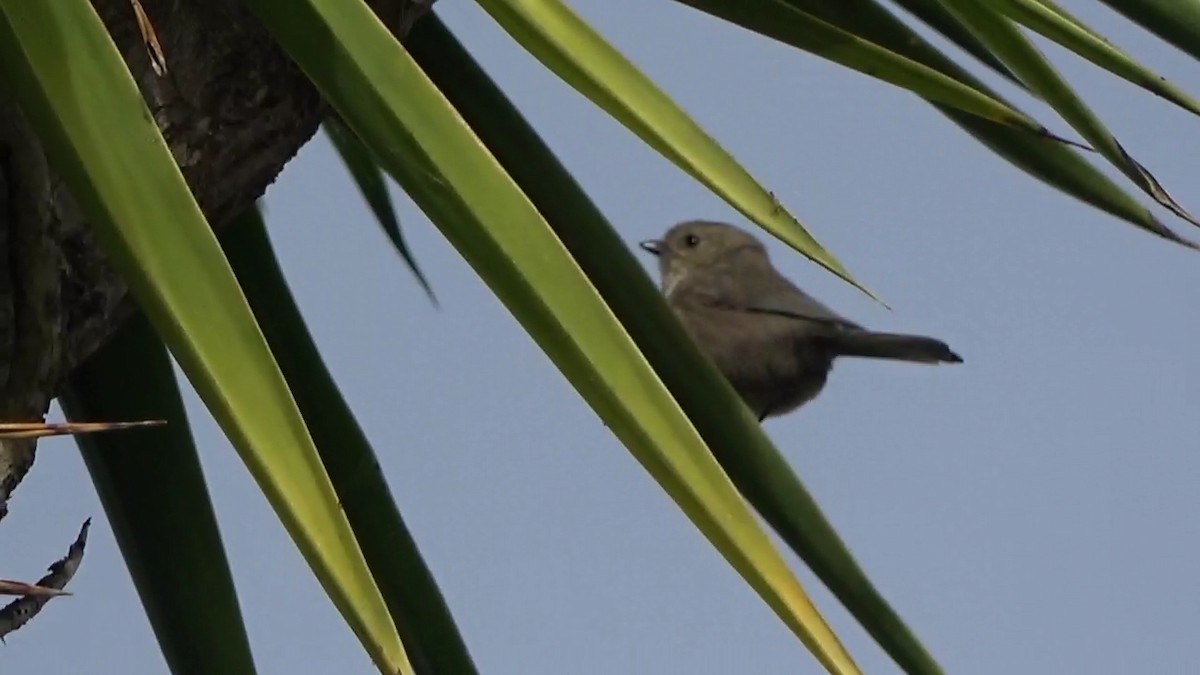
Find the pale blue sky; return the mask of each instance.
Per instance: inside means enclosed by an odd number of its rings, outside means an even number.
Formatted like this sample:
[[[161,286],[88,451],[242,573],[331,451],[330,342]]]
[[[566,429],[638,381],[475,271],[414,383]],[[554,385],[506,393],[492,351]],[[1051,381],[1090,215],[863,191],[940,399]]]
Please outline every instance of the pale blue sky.
[[[913,96],[671,3],[579,3],[577,9],[689,111],[855,272],[894,305],[891,314],[777,244],[771,250],[785,273],[841,312],[874,328],[932,333],[950,342],[967,362],[951,369],[843,361],[819,400],[765,426],[869,573],[949,672],[971,675],[1166,672],[1194,670],[1200,610],[1200,496],[1200,356],[1196,303],[1200,258],[1068,199],[1008,166]],[[811,657],[633,460],[429,222],[400,195],[400,214],[410,243],[442,302],[432,308],[362,205],[324,139],[303,149],[267,194],[272,237],[318,343],[376,449],[409,525],[426,554],[482,672],[508,675],[819,673]],[[83,466],[69,440],[46,442],[4,525],[4,576],[32,578],[61,554],[84,517],[98,517],[73,598],[58,601],[0,648],[7,673],[165,673],[165,668]],[[472,3],[443,0],[438,11],[516,101],[632,246],[681,219],[740,218],[528,57]],[[213,421],[189,391],[189,408],[262,674],[373,671]],[[1073,58],[1050,53],[1133,153],[1186,205],[1200,212],[1195,163],[1200,154],[1200,121]],[[1092,2],[1063,3],[1182,87],[1200,94],[1200,67]],[[805,570],[800,575],[868,674],[896,669]]]

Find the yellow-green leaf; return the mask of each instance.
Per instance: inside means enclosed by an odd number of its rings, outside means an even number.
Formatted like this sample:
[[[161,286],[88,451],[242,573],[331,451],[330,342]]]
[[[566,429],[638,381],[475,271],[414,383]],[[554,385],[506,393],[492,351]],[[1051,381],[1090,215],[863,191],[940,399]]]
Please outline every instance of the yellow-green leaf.
[[[847,270],[807,232],[788,211],[675,103],[627,59],[559,0],[476,0],[516,41],[564,80],[644,140],[648,144],[719,195],[742,214],[806,256],[871,296],[876,296],[852,278]]]
[[[797,582],[695,430],[619,322],[542,217],[410,57],[363,3],[340,0],[301,0],[283,5],[265,0],[250,0],[249,5],[355,132],[481,276],[615,434],[679,504],[698,527],[832,673],[857,673],[857,668]],[[328,52],[311,49],[314,43],[340,46]],[[716,386],[728,387],[713,373]]]
[[[910,630],[871,584],[757,422],[738,413],[743,405],[724,388],[713,384],[711,370],[698,366],[685,351],[692,342],[665,307],[659,293],[608,222],[523,117],[435,16],[423,20],[408,37],[405,46],[530,198],[600,292],[681,405],[739,489],[813,569],[901,667],[911,673],[937,673],[941,670]]]
[[[0,0],[0,71],[5,84],[35,128],[52,163],[77,200],[107,254],[256,479],[327,592],[383,673],[411,672],[398,635],[337,500],[301,416],[209,226],[191,194],[136,85],[98,16],[87,0],[24,1]]]

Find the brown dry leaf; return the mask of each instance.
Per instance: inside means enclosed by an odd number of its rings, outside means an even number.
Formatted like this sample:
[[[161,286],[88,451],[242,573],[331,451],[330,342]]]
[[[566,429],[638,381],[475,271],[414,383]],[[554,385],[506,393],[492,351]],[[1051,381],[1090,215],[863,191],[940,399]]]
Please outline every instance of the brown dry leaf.
[[[34,422],[0,422],[0,439],[21,439],[100,432],[140,427],[160,426],[166,424],[165,420],[146,420],[142,421],[118,422],[58,423]]]
[[[160,44],[153,26],[139,0],[131,0],[136,19],[146,47],[153,70],[159,77],[163,77],[167,72],[167,67],[164,53]]]
[[[59,589],[12,580],[0,579],[0,595],[43,596],[52,596],[71,595],[69,592]]]

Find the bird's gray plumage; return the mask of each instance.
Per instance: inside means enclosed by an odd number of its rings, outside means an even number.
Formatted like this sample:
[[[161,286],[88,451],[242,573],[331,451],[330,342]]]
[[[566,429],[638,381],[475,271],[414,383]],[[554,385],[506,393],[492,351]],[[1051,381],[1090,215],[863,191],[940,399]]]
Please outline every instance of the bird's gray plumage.
[[[664,295],[695,342],[709,356],[760,419],[792,411],[815,397],[823,388],[835,358],[845,356],[881,358],[924,363],[957,363],[963,360],[942,341],[922,336],[872,332],[841,316],[795,286],[774,268],[762,243],[747,232],[722,222],[687,221],[670,228],[662,239],[643,242],[642,247],[658,257]]]

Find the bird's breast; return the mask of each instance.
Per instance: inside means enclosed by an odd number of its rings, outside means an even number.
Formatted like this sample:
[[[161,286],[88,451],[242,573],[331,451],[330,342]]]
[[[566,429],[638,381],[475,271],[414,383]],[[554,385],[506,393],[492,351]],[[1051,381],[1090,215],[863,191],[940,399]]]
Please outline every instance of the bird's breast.
[[[717,366],[751,409],[760,415],[776,415],[793,410],[815,397],[824,386],[833,361],[833,355],[823,347],[819,337],[808,333],[806,325],[794,319],[727,308],[701,305],[690,307],[675,307],[692,338]]]

